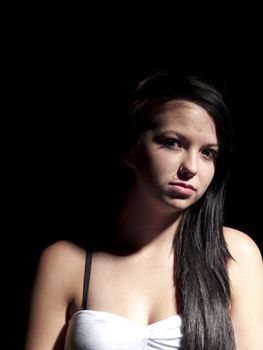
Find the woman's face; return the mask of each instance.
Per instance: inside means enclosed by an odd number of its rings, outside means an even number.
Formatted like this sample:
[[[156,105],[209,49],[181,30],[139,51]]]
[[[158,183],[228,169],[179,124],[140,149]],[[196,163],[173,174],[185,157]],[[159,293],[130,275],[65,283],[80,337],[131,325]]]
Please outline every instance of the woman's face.
[[[218,143],[215,126],[213,120],[203,108],[196,104],[188,101],[178,100],[166,103],[153,112],[151,118],[151,127],[142,133],[139,144],[130,156],[130,162],[134,168],[136,177],[136,182],[140,190],[154,200],[158,200],[159,203],[163,203],[177,210],[182,210],[188,207],[197,201],[205,192],[212,180],[215,172],[215,163],[218,151]]]

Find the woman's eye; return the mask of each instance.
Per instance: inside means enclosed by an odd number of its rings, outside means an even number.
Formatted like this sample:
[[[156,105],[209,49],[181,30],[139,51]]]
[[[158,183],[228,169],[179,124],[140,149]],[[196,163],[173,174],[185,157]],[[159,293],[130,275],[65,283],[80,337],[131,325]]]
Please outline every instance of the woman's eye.
[[[177,148],[181,146],[178,140],[174,139],[165,139],[163,143],[164,147],[171,148]]]
[[[216,160],[218,156],[218,152],[216,150],[210,149],[206,149],[202,152],[208,159],[215,160]]]

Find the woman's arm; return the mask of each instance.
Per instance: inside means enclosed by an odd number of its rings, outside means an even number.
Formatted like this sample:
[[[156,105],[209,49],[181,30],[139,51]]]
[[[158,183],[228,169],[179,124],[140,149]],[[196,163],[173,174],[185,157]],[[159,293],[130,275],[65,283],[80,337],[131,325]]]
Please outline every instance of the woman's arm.
[[[227,236],[227,240],[230,252],[235,260],[230,262],[229,268],[232,294],[231,314],[234,330],[236,345],[236,350],[259,350],[263,349],[263,266],[262,257],[257,246],[251,238],[240,231],[230,230]]]
[[[26,350],[64,350],[64,339],[66,328],[67,315],[68,307],[71,296],[70,275],[69,260],[70,262],[70,250],[69,243],[65,242],[58,242],[47,248],[41,255],[32,294],[28,330],[26,340]]]

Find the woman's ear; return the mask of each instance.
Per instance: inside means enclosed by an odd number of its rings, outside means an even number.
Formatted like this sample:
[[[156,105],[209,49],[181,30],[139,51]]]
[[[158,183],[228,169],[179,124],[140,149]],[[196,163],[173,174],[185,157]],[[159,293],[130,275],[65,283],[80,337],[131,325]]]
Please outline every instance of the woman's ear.
[[[134,169],[135,167],[135,153],[133,149],[132,151],[131,151],[123,157],[124,162],[130,167]]]

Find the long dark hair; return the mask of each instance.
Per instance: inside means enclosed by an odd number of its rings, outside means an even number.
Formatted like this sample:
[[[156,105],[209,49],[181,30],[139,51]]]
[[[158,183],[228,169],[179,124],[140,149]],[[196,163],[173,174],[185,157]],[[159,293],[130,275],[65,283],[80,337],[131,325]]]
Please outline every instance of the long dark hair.
[[[229,174],[229,165],[231,145],[231,128],[228,110],[224,102],[222,95],[216,87],[199,77],[180,74],[172,72],[163,71],[153,73],[139,83],[128,104],[128,117],[126,121],[126,129],[123,152],[128,152],[139,140],[141,134],[148,124],[151,114],[155,107],[172,100],[181,99],[191,101],[203,107],[214,120],[219,144],[219,155],[216,161],[215,174],[209,187],[201,199],[183,212],[181,220],[174,239],[174,276],[176,287],[176,296],[178,307],[178,312],[183,315],[184,334],[182,347],[187,350],[197,350],[201,349],[216,350],[230,350],[235,349],[233,333],[229,310],[230,306],[230,286],[227,268],[227,262],[231,257],[226,244],[223,233],[224,207],[225,189]]]

